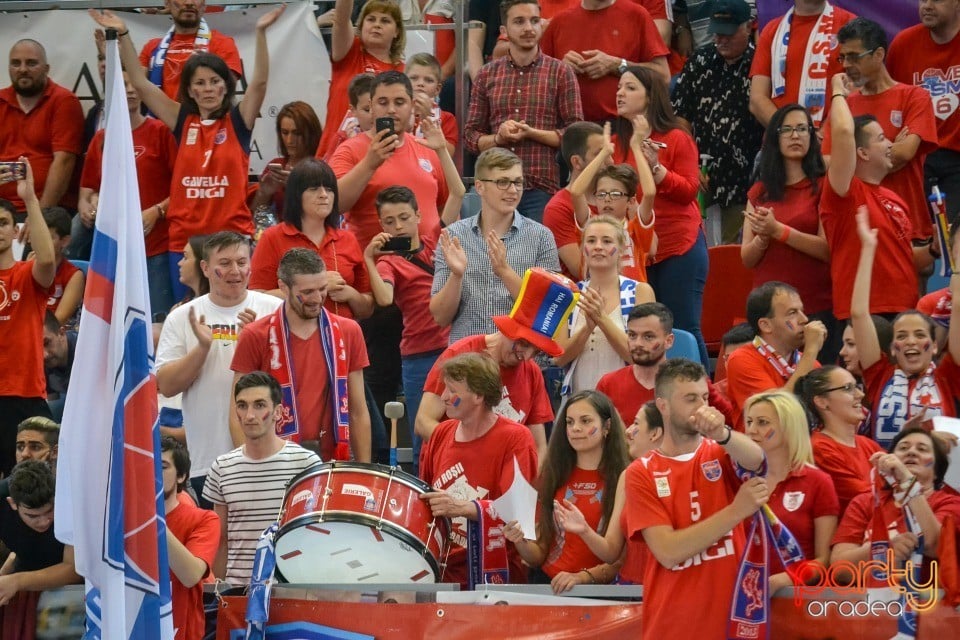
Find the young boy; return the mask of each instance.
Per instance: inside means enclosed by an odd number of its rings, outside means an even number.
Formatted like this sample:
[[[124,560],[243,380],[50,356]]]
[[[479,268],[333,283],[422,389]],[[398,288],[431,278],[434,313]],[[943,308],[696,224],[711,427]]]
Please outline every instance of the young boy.
[[[431,315],[429,307],[431,289],[433,282],[436,241],[419,235],[420,214],[415,196],[409,188],[402,186],[391,186],[377,194],[376,207],[383,232],[373,237],[363,253],[375,302],[381,306],[397,305],[404,319],[403,330],[400,346],[403,384],[408,419],[413,447],[414,475],[417,473],[422,439],[413,432],[414,419],[418,411],[427,375],[438,357],[449,345],[449,327],[441,328]],[[424,121],[425,144],[436,151],[440,157],[449,191],[442,218],[447,221],[460,210],[465,188],[445,144],[442,133],[430,119]],[[410,250],[401,252],[383,251],[384,243],[395,238],[410,238]]]
[[[64,258],[64,251],[71,241],[71,217],[63,207],[55,206],[43,209],[43,216],[52,237],[56,263],[56,271],[51,294],[47,302],[47,309],[54,313],[61,326],[73,318],[82,301],[85,283],[85,276],[81,270]]]
[[[363,73],[355,75],[348,87],[348,95],[350,106],[337,132],[332,145],[324,160],[328,161],[337,147],[346,140],[354,137],[361,132],[371,129],[374,124],[371,110],[372,102],[371,91],[374,75],[369,73]]]
[[[458,126],[454,114],[440,110],[438,99],[441,88],[441,66],[438,60],[432,55],[428,53],[418,53],[411,57],[407,64],[405,71],[413,86],[414,92],[414,105],[415,133],[417,138],[425,137],[421,129],[420,124],[424,119],[431,118],[440,122],[449,153],[453,156],[458,142]]]
[[[648,165],[641,163],[637,172],[628,164],[607,165],[607,159],[612,155],[614,147],[610,141],[610,124],[604,126],[604,144],[600,152],[570,185],[577,220],[586,220],[590,213],[585,193],[596,178],[595,197],[598,214],[611,216],[623,222],[627,235],[627,246],[622,255],[621,274],[639,282],[647,282],[646,263],[655,254],[657,241],[654,229],[655,216],[653,210],[653,204],[656,193],[656,183]],[[641,200],[637,200],[638,186],[642,193]]]

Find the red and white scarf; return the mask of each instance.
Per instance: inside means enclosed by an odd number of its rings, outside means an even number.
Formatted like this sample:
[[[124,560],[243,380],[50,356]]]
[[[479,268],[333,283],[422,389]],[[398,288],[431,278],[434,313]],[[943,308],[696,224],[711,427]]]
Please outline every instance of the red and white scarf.
[[[836,30],[834,26],[834,7],[827,1],[808,40],[804,57],[801,76],[799,83],[798,102],[809,111],[815,125],[820,126],[824,113],[828,78],[829,54],[836,46]],[[795,9],[791,7],[779,24],[771,45],[771,53],[772,67],[771,72],[772,98],[778,98],[786,94],[786,81],[785,77],[787,52]]]
[[[334,458],[338,460],[350,460],[349,442],[348,367],[345,344],[342,335],[339,317],[322,309],[318,321],[319,336],[326,363],[332,404],[331,409],[335,424],[333,432],[336,445]],[[281,305],[270,317],[268,336],[270,355],[270,373],[279,381],[282,391],[283,415],[276,428],[279,436],[300,443],[299,418],[296,399],[296,376],[290,351],[289,328],[285,312],[285,305]],[[321,433],[326,429],[321,425]]]
[[[934,377],[936,366],[932,361],[923,374],[918,376],[911,390],[910,385],[910,377],[898,367],[882,389],[879,402],[876,409],[875,438],[881,446],[887,446],[902,428],[904,423],[927,406],[927,416],[931,418],[938,415],[943,415],[943,399]]]
[[[752,345],[759,352],[786,382],[794,373],[796,369],[796,365],[799,359],[800,353],[797,349],[791,355],[789,361],[782,356],[760,336],[755,336]]]

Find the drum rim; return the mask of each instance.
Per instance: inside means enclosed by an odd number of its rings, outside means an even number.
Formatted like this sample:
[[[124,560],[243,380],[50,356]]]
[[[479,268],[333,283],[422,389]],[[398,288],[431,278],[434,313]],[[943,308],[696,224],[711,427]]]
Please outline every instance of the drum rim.
[[[370,475],[393,480],[410,488],[426,493],[434,490],[432,486],[417,477],[402,470],[399,466],[393,467],[376,463],[364,463],[352,461],[318,462],[300,472],[289,481],[285,490],[284,505],[291,489],[302,480],[313,475],[320,475],[320,471],[330,470],[327,475],[335,473],[338,468],[347,471],[361,470]]]
[[[296,528],[302,528],[310,524],[320,524],[326,522],[344,523],[365,526],[376,529],[378,519],[369,515],[346,511],[326,511],[323,519],[316,513],[312,513],[301,515],[287,523],[277,531],[274,544],[275,548],[285,534]],[[425,559],[433,572],[435,583],[440,579],[440,560],[435,558],[428,545],[408,530],[387,520],[382,520],[382,525],[398,535],[392,536],[414,549],[419,555]],[[278,553],[275,572],[279,581],[289,583],[280,569],[281,558]],[[326,518],[330,514],[338,515],[337,519]],[[435,522],[444,518],[434,518]],[[450,543],[446,539],[443,543]]]

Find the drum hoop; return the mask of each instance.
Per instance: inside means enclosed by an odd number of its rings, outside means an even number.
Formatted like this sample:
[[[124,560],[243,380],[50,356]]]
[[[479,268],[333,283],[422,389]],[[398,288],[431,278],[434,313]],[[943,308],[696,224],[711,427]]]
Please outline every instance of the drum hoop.
[[[315,513],[306,514],[298,517],[285,524],[276,534],[275,546],[284,535],[292,530],[311,524],[321,524],[325,522],[336,522],[366,526],[377,530],[377,520],[372,516],[345,511],[327,511],[323,519]],[[428,545],[408,530],[389,521],[382,521],[382,525],[389,529],[393,536],[409,546],[419,555],[425,559],[433,571],[436,581],[441,578],[440,559],[433,557]],[[289,582],[283,577],[278,561],[275,572],[283,582]],[[325,517],[332,514],[339,517],[333,519]],[[445,540],[444,547],[448,546]],[[431,527],[431,533],[435,530]],[[444,549],[439,550],[442,554]]]
[[[434,489],[427,483],[416,477],[403,471],[398,467],[394,468],[389,466],[370,463],[358,463],[350,461],[335,461],[337,462],[319,463],[312,465],[292,478],[286,486],[284,499],[289,493],[290,489],[304,479],[313,475],[321,475],[321,472],[328,472],[323,475],[332,475],[339,470],[348,471],[361,471],[366,475],[370,475],[386,479],[391,479],[408,487],[426,493]],[[395,468],[396,472],[391,473],[391,469]]]

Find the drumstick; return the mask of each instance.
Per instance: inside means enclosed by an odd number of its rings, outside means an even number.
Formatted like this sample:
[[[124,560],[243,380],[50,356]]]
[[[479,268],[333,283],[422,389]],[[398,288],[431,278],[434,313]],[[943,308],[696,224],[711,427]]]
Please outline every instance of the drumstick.
[[[397,466],[397,420],[403,417],[404,413],[404,404],[399,402],[386,402],[384,409],[384,415],[391,420],[390,453],[390,466]]]

